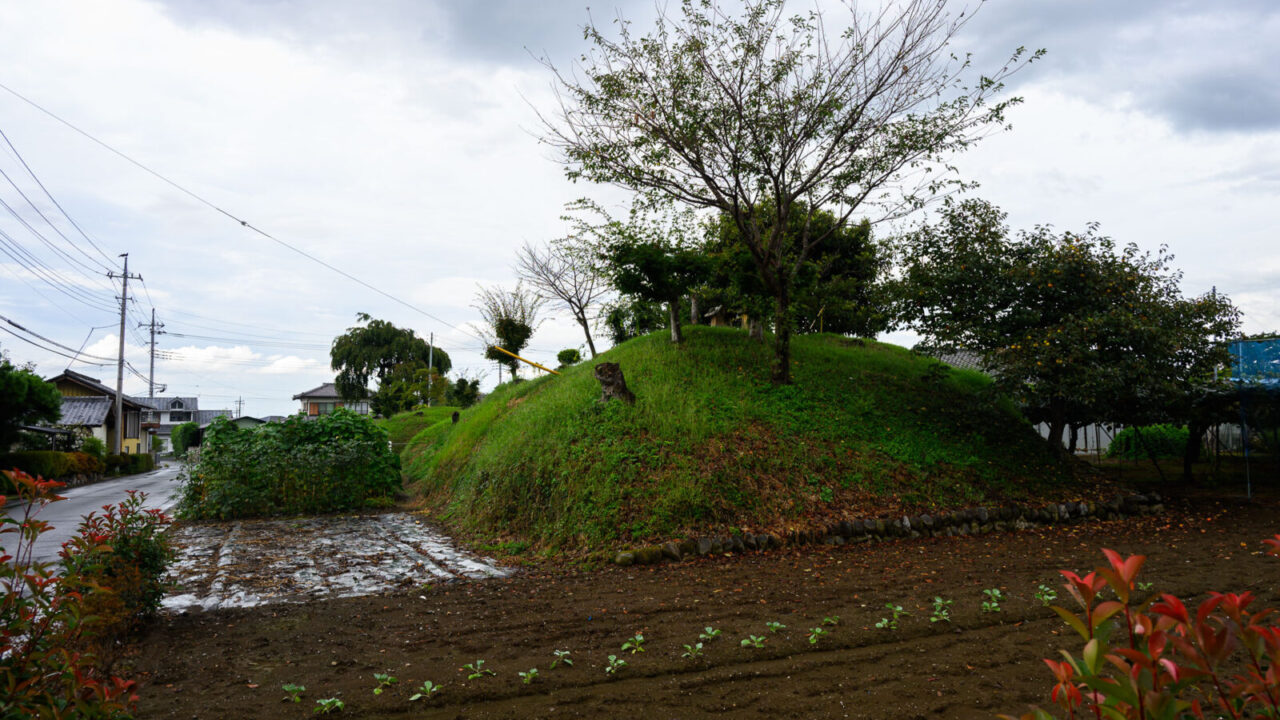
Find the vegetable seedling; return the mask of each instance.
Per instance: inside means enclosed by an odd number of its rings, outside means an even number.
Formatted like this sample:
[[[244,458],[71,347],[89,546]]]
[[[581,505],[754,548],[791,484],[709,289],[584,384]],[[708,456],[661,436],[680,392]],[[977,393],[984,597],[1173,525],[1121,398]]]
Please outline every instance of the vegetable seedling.
[[[374,673],[374,678],[378,683],[377,687],[373,690],[373,694],[380,695],[386,689],[399,682],[398,679],[388,674]]]
[[[901,617],[911,614],[905,611],[901,605],[896,605],[892,603],[886,603],[885,608],[889,609],[891,613],[891,618],[882,618],[876,623],[875,627],[883,629],[887,629],[894,630],[898,629],[898,622]]]
[[[838,625],[840,619],[839,616],[829,616],[824,618],[822,624],[832,626]]]
[[[410,696],[409,701],[413,702],[425,697],[429,698],[441,690],[441,686],[435,684],[428,680],[422,683],[415,694]]]
[[[935,596],[932,601],[933,609],[929,622],[950,622],[949,606],[953,604],[953,600],[945,599],[939,596]]]
[[[567,666],[573,666],[573,661],[569,656],[572,651],[566,650],[554,650],[553,654],[555,657],[550,666],[553,670],[557,665],[562,663]]]
[[[608,655],[608,664],[605,669],[606,673],[611,674],[615,673],[627,665],[626,661],[619,658],[615,655]]]
[[[829,632],[820,626],[809,628],[808,641],[812,644],[816,644],[821,637],[829,634]]]
[[[493,677],[496,673],[483,667],[485,660],[479,659],[473,663],[464,665],[462,669],[470,672],[467,678],[468,680],[481,678],[487,675]]]
[[[528,685],[538,678],[538,671],[535,666],[526,672],[519,672],[517,673],[523,684]]]
[[[281,689],[289,694],[281,700],[284,701],[290,701],[294,703],[300,703],[302,693],[306,690],[305,686],[294,684],[284,684]]]
[[[771,633],[777,633],[779,630],[787,628],[784,624],[775,621],[771,621],[767,623],[766,622],[766,626]]]
[[[764,647],[765,640],[764,636],[749,635],[749,636],[741,641],[741,646],[745,648],[752,648],[759,649]]]
[[[710,626],[706,626],[703,632],[699,635],[699,639],[709,641],[718,637],[723,632]]]
[[[1044,584],[1040,584],[1034,597],[1041,602],[1043,606],[1049,606],[1057,597],[1057,592],[1052,588]]]
[[[317,699],[317,706],[315,709],[315,714],[329,714],[341,711],[345,706],[342,700],[335,698]]]
[[[644,636],[641,634],[636,634],[635,636],[622,644],[621,649],[623,651],[630,651],[633,655],[639,652],[645,652],[643,645],[644,641]]]
[[[983,590],[984,595],[989,599],[982,602],[982,612],[986,613],[993,612],[1001,612],[1000,603],[1004,598],[1002,593],[997,587]]]
[[[1154,583],[1150,582],[1136,581],[1137,589],[1143,592],[1148,592],[1154,587]]]
[[[701,656],[703,652],[703,642],[698,642],[692,645],[684,644],[685,652],[681,654],[683,658],[695,659]]]

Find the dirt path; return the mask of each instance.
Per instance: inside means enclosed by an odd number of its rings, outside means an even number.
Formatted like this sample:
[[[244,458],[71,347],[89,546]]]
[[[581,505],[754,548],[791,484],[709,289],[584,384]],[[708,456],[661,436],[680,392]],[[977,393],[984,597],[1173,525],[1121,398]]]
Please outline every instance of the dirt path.
[[[1030,703],[1047,704],[1048,673],[1039,659],[1080,645],[1061,621],[1032,597],[1040,582],[1059,588],[1058,568],[1089,569],[1102,562],[1101,546],[1150,556],[1144,577],[1162,591],[1188,598],[1214,589],[1255,591],[1265,605],[1280,605],[1280,561],[1260,554],[1260,540],[1280,531],[1275,502],[1239,508],[1202,500],[1162,516],[966,538],[942,538],[695,560],[684,564],[575,573],[526,574],[503,579],[435,585],[429,589],[290,605],[198,612],[162,618],[141,641],[134,662],[145,675],[141,718],[310,718],[316,698],[340,697],[347,706],[340,717],[385,718],[404,716],[486,718],[577,717],[696,718],[991,718],[997,712],[1023,712]],[[708,624],[723,631],[696,661],[680,655]],[[929,623],[929,600],[937,594],[954,600],[951,623]],[[895,632],[874,627],[891,601],[910,612]],[[982,590],[999,586],[1008,598],[999,613],[981,613]],[[424,678],[445,686],[436,698],[411,704],[407,698]],[[470,681],[460,667],[479,658],[498,675]],[[378,696],[372,695],[374,673],[392,673],[402,683]],[[303,704],[281,703],[283,683],[306,685]],[[635,633],[644,633],[646,653],[622,654],[618,647]],[[815,646],[805,636],[827,616],[840,616]],[[571,649],[574,667],[549,669],[554,649]],[[603,672],[609,654],[620,655],[629,665],[613,676]],[[738,641],[750,634],[766,637],[764,649],[743,649]],[[516,672],[538,667],[538,681],[524,686]],[[775,635],[765,628],[770,620],[788,626]]]

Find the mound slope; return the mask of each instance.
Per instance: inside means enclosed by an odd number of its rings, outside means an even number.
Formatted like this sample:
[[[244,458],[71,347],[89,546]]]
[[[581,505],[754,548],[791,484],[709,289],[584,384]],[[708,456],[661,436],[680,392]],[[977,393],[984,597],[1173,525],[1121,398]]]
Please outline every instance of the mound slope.
[[[601,403],[590,361],[554,376],[499,387],[455,425],[441,422],[416,435],[406,450],[406,478],[430,508],[456,529],[517,538],[551,546],[598,547],[622,541],[652,540],[738,529],[775,532],[822,527],[841,519],[1051,497],[1070,497],[1080,491],[1067,461],[1053,452],[981,373],[951,368],[896,346],[829,335],[797,336],[793,341],[795,384],[779,388],[769,384],[770,349],[733,329],[692,327],[684,344],[673,347],[662,332],[621,344],[594,360],[620,363],[637,404]]]

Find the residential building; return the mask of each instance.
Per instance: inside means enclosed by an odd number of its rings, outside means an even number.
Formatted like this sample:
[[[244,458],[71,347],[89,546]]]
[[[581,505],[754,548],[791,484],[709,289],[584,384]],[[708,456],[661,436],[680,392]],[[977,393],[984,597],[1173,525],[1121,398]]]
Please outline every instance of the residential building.
[[[300,412],[309,416],[316,416],[330,414],[336,409],[344,407],[360,415],[369,415],[369,403],[365,400],[350,402],[343,401],[339,396],[334,383],[326,383],[313,389],[293,396],[293,400],[301,400]]]
[[[113,448],[115,442],[117,422],[114,403],[115,391],[98,380],[68,369],[61,374],[46,380],[56,386],[63,397],[61,425],[80,428],[104,442],[109,449]],[[123,441],[119,452],[126,454],[149,453],[151,449],[151,429],[143,426],[142,413],[151,410],[150,406],[135,398],[124,396],[122,400],[123,428]]]

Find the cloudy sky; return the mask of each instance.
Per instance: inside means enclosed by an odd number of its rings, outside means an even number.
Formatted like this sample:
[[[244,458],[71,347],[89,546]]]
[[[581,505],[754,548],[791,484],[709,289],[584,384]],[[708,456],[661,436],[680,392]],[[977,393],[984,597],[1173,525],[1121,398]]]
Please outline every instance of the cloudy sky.
[[[7,332],[56,350],[55,342],[104,360],[115,355],[119,335],[114,285],[104,275],[128,251],[132,295],[126,338],[126,392],[146,395],[146,327],[153,307],[164,326],[155,376],[169,395],[199,395],[202,408],[231,407],[239,397],[251,416],[293,412],[291,396],[329,380],[327,345],[363,311],[436,338],[457,367],[491,385],[497,377],[468,328],[477,283],[513,285],[512,256],[518,246],[563,235],[562,205],[584,195],[621,203],[618,191],[569,183],[538,135],[534,108],[550,107],[549,74],[534,55],[567,64],[586,49],[580,29],[589,16],[584,1],[462,0],[227,0],[0,2],[0,128],[0,201],[0,345],[15,361],[35,361],[41,374],[56,375],[70,361]],[[995,136],[957,161],[965,176],[982,182],[979,194],[1006,209],[1015,228],[1044,223],[1066,230],[1098,220],[1105,234],[1152,249],[1168,244],[1190,295],[1218,287],[1244,310],[1246,332],[1280,328],[1280,99],[1280,5],[1268,0],[1205,3],[989,0],[956,41],[956,49],[973,51],[978,68],[994,69],[1014,47],[1046,48],[1049,54],[1011,83],[1026,102],[1012,113],[1013,131]],[[552,363],[558,350],[583,344],[566,313],[551,313],[531,342],[530,357]],[[619,13],[644,27],[656,12],[652,1],[594,3],[590,14],[604,21]],[[139,168],[20,98],[19,94],[196,195],[198,199]],[[237,218],[391,296],[387,297],[241,225]],[[72,365],[114,385],[114,366]]]

